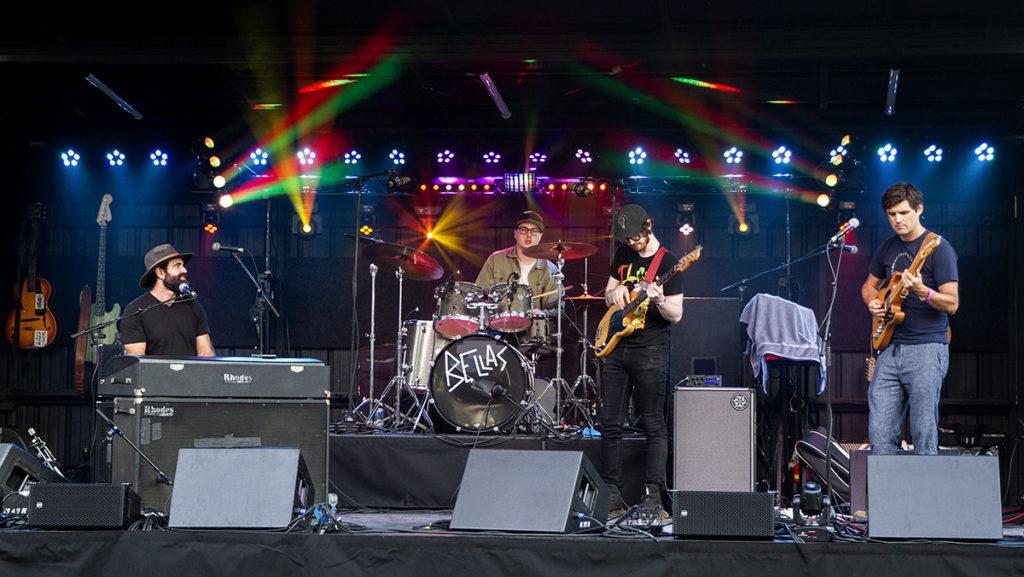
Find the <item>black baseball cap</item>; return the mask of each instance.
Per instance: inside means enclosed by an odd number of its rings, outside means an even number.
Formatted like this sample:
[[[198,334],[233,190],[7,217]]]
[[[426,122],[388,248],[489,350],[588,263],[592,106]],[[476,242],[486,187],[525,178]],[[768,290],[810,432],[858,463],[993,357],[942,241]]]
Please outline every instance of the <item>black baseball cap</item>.
[[[539,214],[533,211],[524,211],[520,216],[516,223],[516,227],[524,223],[530,223],[535,225],[542,234],[544,231],[544,220]]]
[[[631,238],[641,233],[645,224],[649,218],[644,208],[636,204],[629,204],[622,207],[613,217],[614,235],[615,240],[622,240]]]

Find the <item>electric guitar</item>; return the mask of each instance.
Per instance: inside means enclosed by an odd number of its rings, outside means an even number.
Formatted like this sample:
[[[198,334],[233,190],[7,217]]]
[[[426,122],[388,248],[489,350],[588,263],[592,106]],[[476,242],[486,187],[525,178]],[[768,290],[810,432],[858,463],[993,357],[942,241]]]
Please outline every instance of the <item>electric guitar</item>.
[[[110,311],[106,311],[105,292],[105,267],[107,244],[107,227],[112,218],[110,207],[113,199],[111,195],[105,194],[101,202],[96,221],[100,229],[95,302],[90,305],[87,298],[80,299],[82,307],[89,307],[90,312],[88,322],[84,328],[114,319],[121,314],[121,308],[119,304],[113,304]],[[103,336],[92,339],[93,344],[114,344],[117,331],[116,325],[112,324],[98,332]],[[94,362],[94,347],[86,347],[85,356],[85,362]]]
[[[58,333],[57,321],[49,307],[48,302],[52,294],[52,288],[49,282],[36,274],[37,256],[33,254],[29,265],[27,277],[23,281],[21,287],[15,286],[14,293],[18,300],[19,309],[11,312],[7,321],[6,328],[8,341],[23,349],[37,349],[46,347],[54,341]],[[30,217],[34,231],[37,223],[46,219],[46,208],[41,204],[37,203],[32,206]]]
[[[623,338],[627,338],[637,330],[644,328],[645,322],[645,315],[638,314],[638,310],[649,298],[646,293],[648,283],[641,281],[635,289],[630,294],[631,299],[624,308],[610,307],[601,320],[598,326],[595,338],[594,350],[596,358],[605,358],[611,354]],[[680,259],[670,272],[665,277],[655,281],[660,287],[677,273],[683,272],[700,258],[702,246],[699,246]],[[642,312],[647,312],[645,307]]]

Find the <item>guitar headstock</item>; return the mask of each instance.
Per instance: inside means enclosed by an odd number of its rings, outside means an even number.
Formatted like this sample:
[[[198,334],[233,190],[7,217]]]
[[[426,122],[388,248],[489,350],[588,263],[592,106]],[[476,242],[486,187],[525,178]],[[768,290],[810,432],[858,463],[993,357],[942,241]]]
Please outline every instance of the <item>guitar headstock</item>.
[[[674,267],[677,272],[683,272],[691,265],[699,260],[702,250],[702,245],[698,245],[697,247],[682,257]]]
[[[32,220],[45,221],[47,217],[47,207],[43,203],[39,202],[34,202],[30,207],[29,212],[29,216]]]
[[[110,209],[110,205],[113,199],[111,194],[105,194],[102,198],[96,221],[100,227],[106,227],[107,223],[111,221],[112,217]]]

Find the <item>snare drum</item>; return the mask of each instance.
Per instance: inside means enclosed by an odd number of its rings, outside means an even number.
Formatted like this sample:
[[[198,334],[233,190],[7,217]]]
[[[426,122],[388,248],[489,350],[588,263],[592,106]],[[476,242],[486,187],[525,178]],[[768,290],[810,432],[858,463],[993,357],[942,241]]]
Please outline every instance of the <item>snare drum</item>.
[[[450,340],[434,330],[432,321],[426,320],[409,320],[404,323],[407,336],[404,364],[408,369],[408,385],[415,390],[427,390],[429,386],[431,363],[437,354]]]
[[[479,286],[468,282],[458,281],[444,284],[436,289],[434,295],[437,300],[437,310],[434,316],[434,329],[443,336],[452,339],[471,334],[475,332],[480,328],[478,310],[469,308],[469,304],[483,300],[486,295],[484,290]]]
[[[510,333],[523,331],[531,327],[530,312],[532,308],[533,291],[528,286],[515,284],[502,283],[493,286],[488,291],[488,298],[497,305],[497,309],[490,314],[489,327],[499,332]]]

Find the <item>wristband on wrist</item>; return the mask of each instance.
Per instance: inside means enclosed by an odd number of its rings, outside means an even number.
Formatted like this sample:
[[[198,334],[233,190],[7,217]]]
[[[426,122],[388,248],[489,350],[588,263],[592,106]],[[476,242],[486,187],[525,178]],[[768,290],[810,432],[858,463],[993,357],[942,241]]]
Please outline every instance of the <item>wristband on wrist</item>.
[[[924,302],[928,302],[932,299],[934,292],[930,287],[928,291],[926,298],[925,297]]]

